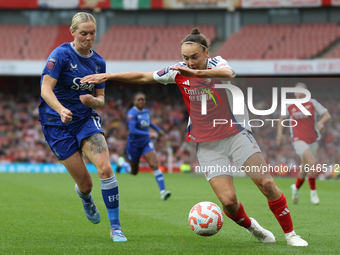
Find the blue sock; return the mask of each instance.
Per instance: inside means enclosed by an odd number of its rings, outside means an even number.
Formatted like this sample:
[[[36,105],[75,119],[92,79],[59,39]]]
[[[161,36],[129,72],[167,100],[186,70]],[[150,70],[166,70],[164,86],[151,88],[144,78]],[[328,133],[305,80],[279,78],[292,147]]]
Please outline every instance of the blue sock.
[[[75,184],[75,190],[79,197],[85,200],[85,202],[89,203],[92,202],[92,198],[90,192],[89,194],[85,194],[79,191],[77,184]]]
[[[161,192],[165,190],[165,186],[164,177],[162,171],[159,169],[158,169],[154,171],[153,170],[155,178],[158,184],[160,191]]]
[[[120,229],[119,214],[119,197],[118,184],[117,180],[115,176],[113,176],[107,179],[101,179],[101,186],[103,199],[108,211],[108,217],[110,220],[110,225],[111,225],[113,229]]]

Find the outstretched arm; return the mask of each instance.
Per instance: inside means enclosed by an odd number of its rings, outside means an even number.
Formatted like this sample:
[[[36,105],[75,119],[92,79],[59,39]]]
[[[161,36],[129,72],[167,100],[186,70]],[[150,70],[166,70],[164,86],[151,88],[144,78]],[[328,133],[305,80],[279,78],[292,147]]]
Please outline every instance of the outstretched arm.
[[[82,78],[81,83],[98,84],[100,84],[108,80],[113,80],[120,81],[128,83],[142,84],[153,83],[158,83],[154,80],[153,76],[153,72],[146,72],[148,73],[140,72],[125,72],[121,73],[105,73],[89,75]]]
[[[177,70],[181,74],[184,76],[189,77],[195,76],[209,78],[220,78],[218,79],[232,78],[236,75],[235,74],[231,68],[227,67],[211,69],[200,70],[192,69],[182,66],[174,66],[170,68],[173,70]]]

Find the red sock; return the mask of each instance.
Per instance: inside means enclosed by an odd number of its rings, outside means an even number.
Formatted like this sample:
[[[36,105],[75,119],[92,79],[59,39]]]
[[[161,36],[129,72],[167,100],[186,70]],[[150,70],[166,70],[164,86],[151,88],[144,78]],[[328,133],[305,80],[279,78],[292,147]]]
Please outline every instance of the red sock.
[[[225,212],[226,215],[236,223],[241,226],[245,228],[249,228],[251,225],[251,221],[249,217],[247,215],[242,204],[241,205],[241,201],[240,203],[240,207],[238,211],[235,215],[229,215]]]
[[[316,190],[316,178],[314,177],[309,177],[308,180],[310,188],[310,190]]]
[[[287,202],[285,197],[283,193],[282,196],[278,199],[274,201],[268,201],[268,203],[269,207],[277,219],[285,234],[293,231],[293,225],[289,210],[288,209]]]
[[[305,180],[306,179],[302,178],[304,179],[298,178],[297,179],[295,184],[297,189],[299,189],[301,187]]]

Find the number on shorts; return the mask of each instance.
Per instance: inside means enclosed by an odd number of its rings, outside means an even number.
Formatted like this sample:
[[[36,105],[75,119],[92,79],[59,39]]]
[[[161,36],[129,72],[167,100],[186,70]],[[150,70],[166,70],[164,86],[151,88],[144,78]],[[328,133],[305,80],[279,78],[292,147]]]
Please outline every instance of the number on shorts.
[[[94,123],[98,130],[99,129],[101,128],[100,117],[98,116],[95,117],[93,116],[90,117],[93,119]]]

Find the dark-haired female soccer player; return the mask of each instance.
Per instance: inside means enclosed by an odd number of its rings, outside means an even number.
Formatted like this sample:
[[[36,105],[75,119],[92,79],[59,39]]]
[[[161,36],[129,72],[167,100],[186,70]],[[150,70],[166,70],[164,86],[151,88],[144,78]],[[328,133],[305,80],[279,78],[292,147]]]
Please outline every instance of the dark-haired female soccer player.
[[[181,51],[184,61],[158,71],[145,73],[141,72],[111,73],[91,75],[83,78],[81,83],[99,84],[109,79],[131,83],[145,84],[154,83],[176,83],[180,89],[191,119],[190,130],[188,137],[197,144],[197,156],[201,167],[230,166],[232,160],[239,168],[248,169],[259,169],[259,173],[247,171],[248,175],[257,186],[267,199],[269,207],[278,221],[284,232],[288,245],[297,246],[305,246],[309,244],[295,233],[285,196],[276,185],[269,172],[262,169],[267,165],[253,136],[250,127],[246,126],[248,122],[248,114],[240,115],[233,115],[233,104],[230,90],[223,88],[216,88],[215,83],[225,83],[224,79],[229,79],[235,76],[235,72],[231,68],[226,60],[220,57],[209,58],[209,42],[205,36],[201,34],[198,29],[194,28],[191,33],[181,41]],[[229,218],[244,228],[262,242],[267,243],[275,243],[275,237],[271,232],[261,227],[255,219],[248,217],[242,204],[238,201],[231,172],[223,171],[209,171],[204,174],[223,206],[224,211]],[[221,119],[228,120],[228,125],[213,125],[213,119]],[[206,104],[207,114],[202,114],[202,105]],[[213,78],[223,80],[217,81]]]
[[[143,155],[152,170],[153,170],[154,176],[160,190],[161,198],[163,200],[167,200],[171,195],[170,191],[165,191],[165,185],[164,176],[158,165],[157,154],[156,156],[154,145],[151,139],[155,138],[154,135],[149,133],[149,127],[150,127],[157,131],[159,135],[164,135],[164,132],[150,120],[149,110],[144,108],[146,103],[145,96],[143,93],[139,92],[133,97],[133,107],[127,112],[127,121],[129,129],[129,135],[127,141],[126,149],[128,160],[130,162],[126,162],[122,156],[118,160],[118,164],[134,176],[138,174],[140,157]]]

